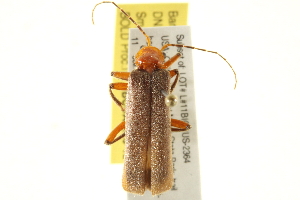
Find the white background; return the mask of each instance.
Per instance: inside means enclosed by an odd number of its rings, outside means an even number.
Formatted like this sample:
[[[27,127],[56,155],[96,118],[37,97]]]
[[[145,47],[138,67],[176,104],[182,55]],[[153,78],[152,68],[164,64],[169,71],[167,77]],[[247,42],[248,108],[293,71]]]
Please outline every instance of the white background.
[[[115,9],[111,4],[103,5],[96,10],[96,26],[91,25],[91,10],[98,1],[34,0],[0,0],[0,7],[0,200],[19,199],[25,200],[46,199],[126,199],[126,194],[121,187],[122,165],[109,165],[109,148],[102,143],[110,131],[110,109],[111,99],[108,93],[108,85],[111,81],[110,73],[112,64]],[[201,191],[203,200],[239,200],[258,199],[287,200],[300,199],[300,124],[300,97],[299,93],[300,61],[300,2],[291,0],[251,0],[247,1],[195,0],[189,2],[189,23],[192,27],[193,45],[198,47],[217,51],[230,61],[237,73],[239,82],[236,90],[233,90],[234,81],[232,73],[225,62],[216,55],[194,50],[193,54],[196,80],[197,116],[200,145]],[[143,3],[140,1],[121,1],[117,3]]]

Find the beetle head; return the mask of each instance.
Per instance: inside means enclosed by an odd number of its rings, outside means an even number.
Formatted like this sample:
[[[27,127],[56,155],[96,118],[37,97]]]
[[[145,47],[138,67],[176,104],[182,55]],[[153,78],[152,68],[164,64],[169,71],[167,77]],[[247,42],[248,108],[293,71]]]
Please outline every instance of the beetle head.
[[[135,57],[135,65],[136,65],[138,69],[143,69],[149,72],[150,73],[152,73],[153,70],[158,69],[162,67],[164,62],[164,56],[162,52],[158,48],[151,46],[146,46],[139,50]]]

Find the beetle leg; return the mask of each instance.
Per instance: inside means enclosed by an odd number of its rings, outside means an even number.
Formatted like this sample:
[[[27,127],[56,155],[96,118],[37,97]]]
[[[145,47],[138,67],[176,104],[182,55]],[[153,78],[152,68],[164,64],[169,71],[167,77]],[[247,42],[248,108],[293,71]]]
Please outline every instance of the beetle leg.
[[[168,68],[169,67],[180,57],[182,56],[180,55],[182,54],[178,53],[175,55],[167,61],[165,62],[161,68],[164,69]]]
[[[127,85],[129,84],[125,83],[111,83],[109,86],[109,91],[111,96],[114,101],[122,110],[123,112],[124,110],[124,109],[121,102],[116,98],[112,91],[112,89],[121,90],[127,90]]]
[[[178,132],[185,131],[191,129],[191,125],[190,125],[187,123],[183,121],[175,119],[171,119],[171,126],[175,127],[176,128],[171,128],[171,131],[174,132]]]
[[[128,78],[130,74],[130,72],[111,72],[111,76],[112,76],[119,79],[124,80],[128,80]]]
[[[122,122],[116,127],[115,128],[108,136],[106,140],[105,139],[105,144],[108,145],[112,144],[116,142],[125,136],[125,133],[124,133],[121,135],[117,137],[116,137],[119,132],[124,129],[125,129],[125,121]]]
[[[169,71],[171,78],[175,76],[177,77],[175,79],[171,86],[170,92],[172,93],[172,92],[176,85],[178,81],[179,77],[179,73],[177,69],[174,69]]]

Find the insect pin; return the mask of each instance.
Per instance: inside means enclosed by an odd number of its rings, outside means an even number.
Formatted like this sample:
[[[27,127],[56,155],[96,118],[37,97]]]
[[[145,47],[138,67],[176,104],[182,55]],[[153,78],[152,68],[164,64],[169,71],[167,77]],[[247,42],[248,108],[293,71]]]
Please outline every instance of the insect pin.
[[[143,195],[146,190],[150,190],[153,195],[158,195],[171,189],[173,185],[172,140],[171,132],[179,132],[188,130],[192,127],[187,123],[183,121],[171,118],[170,113],[170,106],[176,105],[176,97],[171,94],[179,79],[179,73],[177,69],[167,70],[181,55],[179,52],[167,61],[164,60],[163,50],[170,46],[189,48],[213,53],[218,55],[226,61],[234,73],[235,79],[235,88],[237,83],[236,74],[229,62],[217,52],[178,44],[165,44],[161,49],[151,46],[151,42],[150,38],[136,22],[121,8],[116,3],[109,1],[104,1],[96,4],[92,12],[92,19],[94,24],[93,14],[96,7],[103,3],[110,3],[117,7],[144,35],[147,42],[147,46],[140,49],[135,56],[135,62],[136,68],[131,72],[112,72],[111,75],[116,78],[128,81],[128,83],[111,83],[109,86],[110,95],[113,100],[125,113],[125,120],[112,130],[105,141],[105,144],[110,145],[125,137],[125,152],[122,185],[125,191],[136,194]],[[113,90],[127,90],[126,103],[125,110],[120,100],[116,98],[112,91]],[[124,128],[126,133],[117,136]],[[173,76],[176,79],[171,83]]]

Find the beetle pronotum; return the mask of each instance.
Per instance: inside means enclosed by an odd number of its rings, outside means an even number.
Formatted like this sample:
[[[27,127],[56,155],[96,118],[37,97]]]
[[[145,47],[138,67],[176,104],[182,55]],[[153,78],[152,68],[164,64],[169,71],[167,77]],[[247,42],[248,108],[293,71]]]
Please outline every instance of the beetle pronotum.
[[[111,145],[125,136],[125,158],[122,183],[124,190],[136,194],[143,195],[146,189],[150,190],[153,195],[157,195],[169,190],[173,184],[173,174],[171,140],[171,132],[177,132],[189,130],[192,127],[187,123],[181,120],[171,119],[169,106],[174,106],[176,99],[171,93],[178,82],[179,74],[177,69],[171,70],[166,70],[182,55],[178,53],[165,62],[162,51],[169,46],[191,48],[216,54],[226,61],[234,73],[235,79],[235,88],[237,83],[236,74],[232,67],[226,59],[217,52],[178,44],[166,44],[161,49],[151,46],[151,42],[150,38],[136,22],[121,8],[113,2],[109,1],[105,1],[96,4],[92,12],[92,19],[94,24],[93,15],[94,11],[97,6],[103,3],[110,3],[116,6],[121,12],[127,16],[130,21],[136,25],[146,38],[147,42],[147,46],[140,49],[135,56],[135,61],[136,69],[131,72],[112,72],[111,75],[116,78],[128,81],[128,83],[111,83],[109,86],[109,92],[114,102],[124,111],[122,104],[113,94],[112,89],[119,90],[127,90],[125,114],[125,121],[121,122],[107,137],[104,144]],[[125,133],[117,137],[118,133],[125,128]],[[175,76],[175,79],[171,85],[170,79]]]

